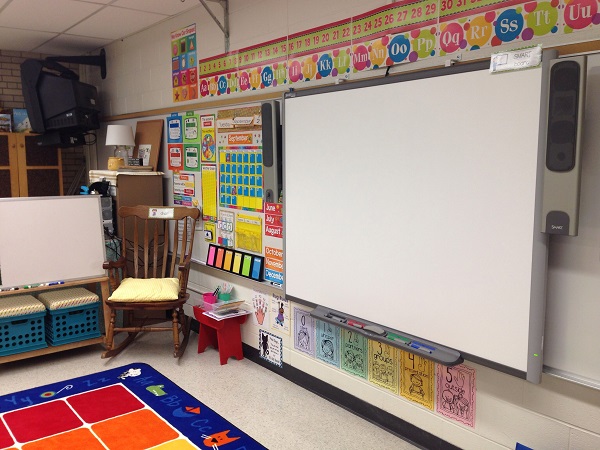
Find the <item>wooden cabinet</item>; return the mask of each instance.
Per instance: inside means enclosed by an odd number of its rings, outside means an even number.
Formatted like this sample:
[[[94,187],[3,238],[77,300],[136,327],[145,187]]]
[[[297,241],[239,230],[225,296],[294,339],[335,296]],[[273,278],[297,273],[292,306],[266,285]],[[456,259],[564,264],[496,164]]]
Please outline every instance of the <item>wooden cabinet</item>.
[[[63,190],[61,150],[56,147],[41,147],[37,145],[35,135],[20,133],[0,133],[0,197],[58,196],[63,194]]]

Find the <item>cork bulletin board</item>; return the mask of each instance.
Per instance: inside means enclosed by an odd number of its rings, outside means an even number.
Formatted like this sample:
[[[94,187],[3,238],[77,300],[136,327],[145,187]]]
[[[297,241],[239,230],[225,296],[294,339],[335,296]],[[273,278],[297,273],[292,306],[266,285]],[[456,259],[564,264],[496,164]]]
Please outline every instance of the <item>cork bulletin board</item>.
[[[136,127],[134,157],[137,158],[141,158],[144,150],[148,148],[150,153],[147,165],[151,166],[151,171],[156,171],[158,163],[160,151],[162,143],[163,125],[164,121],[159,119],[155,120],[138,121]],[[142,151],[139,150],[141,146]]]

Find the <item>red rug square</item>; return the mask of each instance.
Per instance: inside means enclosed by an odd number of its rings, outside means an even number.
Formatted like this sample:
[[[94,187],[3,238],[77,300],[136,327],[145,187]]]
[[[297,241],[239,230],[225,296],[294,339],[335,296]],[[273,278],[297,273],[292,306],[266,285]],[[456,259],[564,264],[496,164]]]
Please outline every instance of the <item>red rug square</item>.
[[[38,439],[77,428],[83,424],[63,400],[59,400],[7,413],[4,416],[6,423],[17,441],[23,443]]]
[[[0,448],[6,448],[12,445],[13,444],[13,440],[8,431],[4,425],[0,420]]]
[[[137,410],[145,406],[125,388],[122,385],[118,384],[112,386],[88,392],[70,397],[67,401],[72,407],[81,417],[86,423],[94,423]]]

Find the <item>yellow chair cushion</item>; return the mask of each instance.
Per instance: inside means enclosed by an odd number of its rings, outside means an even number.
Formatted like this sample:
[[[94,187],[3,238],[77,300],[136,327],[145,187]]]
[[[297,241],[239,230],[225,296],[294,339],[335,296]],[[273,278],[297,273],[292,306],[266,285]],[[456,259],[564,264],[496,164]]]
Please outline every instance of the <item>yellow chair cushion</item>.
[[[118,287],[107,300],[116,301],[148,302],[157,301],[177,300],[179,291],[179,280],[176,278],[166,278],[162,279],[156,278],[143,279],[133,278],[125,278]]]

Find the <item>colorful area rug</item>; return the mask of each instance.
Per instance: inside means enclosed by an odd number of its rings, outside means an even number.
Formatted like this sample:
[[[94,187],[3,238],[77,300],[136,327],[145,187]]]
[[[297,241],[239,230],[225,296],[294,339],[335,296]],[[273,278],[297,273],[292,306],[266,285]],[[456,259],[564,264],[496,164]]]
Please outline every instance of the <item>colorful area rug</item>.
[[[136,363],[106,371],[0,397],[0,448],[32,450],[138,450],[152,448],[158,450],[217,449],[228,450],[266,448],[200,402],[150,366],[142,363]]]

